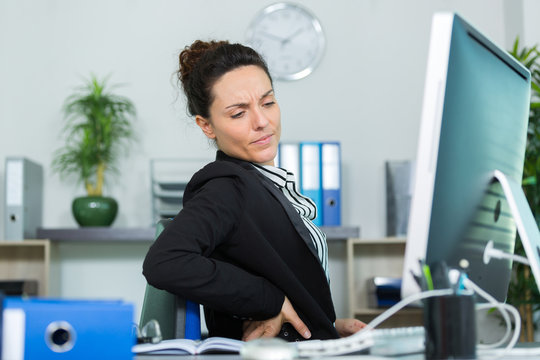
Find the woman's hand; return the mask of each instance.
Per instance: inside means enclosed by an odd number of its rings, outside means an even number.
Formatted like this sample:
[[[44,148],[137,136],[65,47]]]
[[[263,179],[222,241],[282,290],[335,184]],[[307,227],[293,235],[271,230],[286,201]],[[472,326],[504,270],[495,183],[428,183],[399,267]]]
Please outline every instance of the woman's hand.
[[[351,335],[355,333],[364,328],[366,324],[356,319],[351,319],[336,319],[335,323],[335,327],[340,337],[346,337]]]
[[[242,340],[247,341],[262,337],[274,337],[278,335],[284,322],[290,323],[300,335],[307,339],[311,338],[311,333],[307,327],[299,317],[287,297],[285,299],[279,314],[271,319],[259,321],[245,321],[243,328],[243,336]]]

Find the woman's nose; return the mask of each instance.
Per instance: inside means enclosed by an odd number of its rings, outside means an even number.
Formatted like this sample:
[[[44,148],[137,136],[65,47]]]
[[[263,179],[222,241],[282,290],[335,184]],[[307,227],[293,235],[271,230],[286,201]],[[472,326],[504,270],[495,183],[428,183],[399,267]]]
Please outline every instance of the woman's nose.
[[[254,129],[258,129],[266,127],[268,125],[269,121],[261,109],[256,110],[254,113],[253,121],[252,119]]]

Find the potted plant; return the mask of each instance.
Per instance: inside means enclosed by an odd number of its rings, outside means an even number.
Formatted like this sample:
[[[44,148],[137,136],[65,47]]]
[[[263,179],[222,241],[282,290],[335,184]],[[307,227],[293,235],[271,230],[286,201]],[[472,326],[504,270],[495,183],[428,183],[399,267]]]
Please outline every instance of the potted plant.
[[[66,141],[65,146],[55,152],[51,168],[63,178],[74,176],[84,184],[87,195],[74,199],[72,206],[73,215],[80,226],[110,226],[116,217],[118,207],[117,203],[112,197],[103,197],[103,188],[106,173],[117,172],[116,164],[122,152],[127,150],[127,146],[134,137],[132,125],[136,112],[133,103],[128,99],[110,92],[106,80],[99,81],[95,76],[91,76],[82,87],[66,99],[63,108],[65,121],[63,131]]]
[[[540,53],[537,46],[519,48],[519,38],[517,38],[510,53],[527,68],[531,71],[531,97],[528,130],[522,186],[531,209],[535,217],[537,224],[540,224],[540,99]],[[507,301],[520,309],[522,321],[522,332],[521,341],[534,341],[533,313],[540,309],[540,294],[533,277],[528,266],[515,262],[513,266],[513,277],[509,288]],[[525,257],[525,252],[521,241],[516,241],[515,253]]]

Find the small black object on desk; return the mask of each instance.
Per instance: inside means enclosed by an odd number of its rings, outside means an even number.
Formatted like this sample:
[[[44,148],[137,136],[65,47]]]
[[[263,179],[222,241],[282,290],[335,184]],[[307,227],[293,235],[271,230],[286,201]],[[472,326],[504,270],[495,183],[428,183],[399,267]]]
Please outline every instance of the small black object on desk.
[[[460,274],[450,281],[449,271],[445,263],[436,263],[427,268],[428,273],[431,273],[433,289],[455,289],[453,294],[424,299],[425,354],[425,359],[476,359],[476,333],[475,310],[475,302],[473,294],[461,288],[461,277],[465,275],[455,269],[451,270]]]
[[[472,359],[476,358],[476,339],[475,308],[474,296],[470,295],[447,295],[444,296],[426,299],[424,306],[425,336],[426,336],[425,351],[426,359]]]

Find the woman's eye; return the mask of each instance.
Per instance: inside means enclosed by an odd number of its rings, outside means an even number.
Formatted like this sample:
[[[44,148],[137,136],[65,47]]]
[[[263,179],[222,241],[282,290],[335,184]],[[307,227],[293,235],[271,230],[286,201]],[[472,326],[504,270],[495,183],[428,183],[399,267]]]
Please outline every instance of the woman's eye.
[[[232,118],[236,119],[241,117],[244,113],[244,111],[231,115]]]

